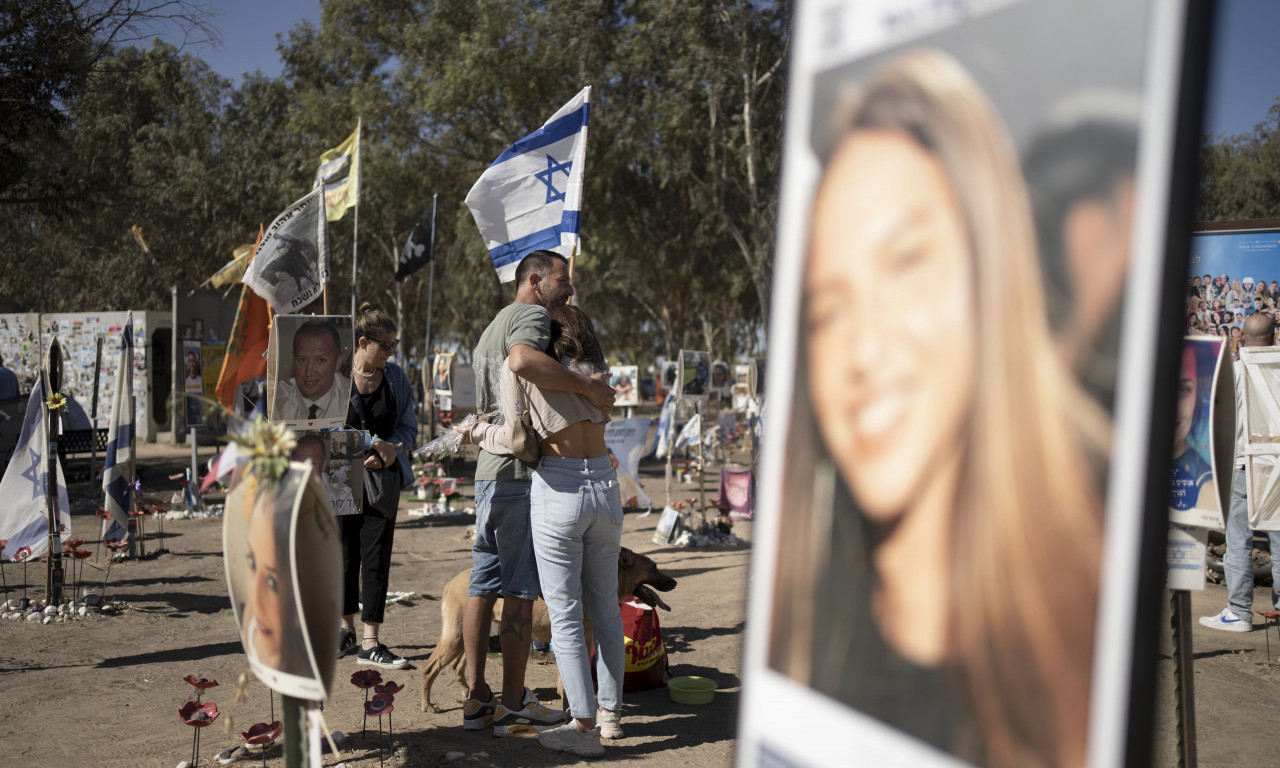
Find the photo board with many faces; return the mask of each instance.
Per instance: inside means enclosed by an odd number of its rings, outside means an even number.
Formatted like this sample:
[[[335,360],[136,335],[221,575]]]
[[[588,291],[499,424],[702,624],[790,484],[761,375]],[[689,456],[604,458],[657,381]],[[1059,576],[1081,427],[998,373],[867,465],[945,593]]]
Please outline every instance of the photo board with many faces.
[[[770,399],[754,547],[737,765],[750,766],[883,765],[1117,765],[1143,761],[1151,735],[1137,726],[1147,721],[1164,562],[1173,406],[1181,328],[1165,327],[1182,304],[1173,280],[1186,266],[1208,6],[1184,2],[1004,0],[940,3],[921,0],[799,2],[794,13],[768,366]]]

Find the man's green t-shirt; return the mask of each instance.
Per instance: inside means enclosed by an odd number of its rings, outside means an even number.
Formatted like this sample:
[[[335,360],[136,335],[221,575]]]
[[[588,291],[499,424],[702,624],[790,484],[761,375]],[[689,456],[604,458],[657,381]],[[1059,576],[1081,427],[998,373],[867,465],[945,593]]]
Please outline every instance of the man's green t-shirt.
[[[499,405],[501,372],[511,349],[515,344],[524,344],[540,351],[547,351],[550,339],[550,315],[545,307],[517,302],[506,306],[486,328],[473,351],[473,364],[476,381],[477,411],[485,421],[497,424],[503,423]],[[480,449],[475,480],[531,479],[533,466],[508,455],[495,455]]]

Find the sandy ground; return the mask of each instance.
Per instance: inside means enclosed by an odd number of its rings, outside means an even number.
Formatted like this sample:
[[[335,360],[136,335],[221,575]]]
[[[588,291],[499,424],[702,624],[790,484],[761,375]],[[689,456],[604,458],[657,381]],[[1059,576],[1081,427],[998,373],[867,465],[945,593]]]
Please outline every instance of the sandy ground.
[[[106,597],[128,604],[123,614],[52,625],[0,620],[0,766],[174,766],[191,756],[192,732],[177,716],[177,709],[195,693],[182,677],[191,674],[220,681],[204,698],[215,701],[224,714],[201,734],[200,765],[217,765],[215,754],[240,743],[239,732],[272,717],[268,689],[253,679],[243,702],[234,701],[235,681],[247,670],[229,605],[221,555],[221,517],[165,521],[162,538],[152,523],[148,547],[169,550],[158,557],[113,565]],[[325,756],[325,765],[417,767],[426,766],[553,766],[587,762],[543,749],[530,737],[498,738],[461,729],[461,690],[448,672],[439,677],[432,694],[444,713],[419,712],[420,672],[440,629],[439,594],[448,579],[469,566],[469,518],[441,519],[409,517],[405,500],[397,527],[390,588],[418,596],[389,605],[382,638],[411,662],[404,670],[382,674],[405,685],[390,718],[395,737],[379,736],[376,721],[362,737],[363,693],[348,682],[357,666],[352,656],[339,662],[331,699],[324,711],[329,728],[350,734],[341,754]],[[628,695],[624,711],[625,739],[611,743],[597,765],[726,767],[733,764],[750,547],[709,549],[662,547],[650,541],[657,516],[627,513],[622,544],[650,556],[681,583],[665,597],[673,610],[660,616],[672,674],[710,676],[719,686],[712,703],[701,707],[671,703],[664,689]],[[1200,766],[1280,765],[1280,743],[1270,735],[1280,708],[1280,631],[1231,634],[1200,628],[1194,620],[1225,605],[1225,588],[1213,585],[1193,595],[1197,749]],[[1152,694],[1158,713],[1153,749],[1153,765],[1178,764],[1173,709],[1171,644],[1166,639],[1158,659],[1161,688]],[[167,503],[178,485],[165,477],[190,461],[186,449],[146,444],[139,449],[146,500]],[[9,596],[44,596],[43,568],[8,564],[3,569]],[[73,514],[74,535],[88,539],[95,550],[97,493],[84,486]],[[534,657],[527,682],[545,701],[555,697],[555,664]],[[660,464],[644,467],[644,482],[655,503],[665,502]],[[84,569],[84,583],[102,584],[105,554]],[[673,500],[698,495],[695,484],[673,486]],[[499,682],[501,662],[495,653],[490,659],[490,682]],[[266,765],[284,765],[278,746],[267,753]],[[733,532],[750,542],[751,524],[739,522]],[[378,745],[389,744],[392,750],[380,761]],[[1265,605],[1266,589],[1259,588],[1257,606]],[[707,476],[707,497],[715,496],[711,477]],[[262,764],[256,756],[235,764]]]

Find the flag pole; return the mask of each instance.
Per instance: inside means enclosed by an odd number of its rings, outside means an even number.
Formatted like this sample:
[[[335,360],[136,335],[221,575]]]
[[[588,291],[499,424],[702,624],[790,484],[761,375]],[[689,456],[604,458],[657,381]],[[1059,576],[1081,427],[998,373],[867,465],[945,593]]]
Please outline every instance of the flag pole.
[[[437,200],[438,194],[433,192],[433,199],[430,241],[428,245],[428,252],[430,256],[428,301],[424,345],[424,372],[432,371],[426,380],[427,386],[423,387],[424,397],[427,401],[427,409],[428,421],[427,427],[428,441],[435,438],[435,400],[433,392],[434,388],[434,359],[431,355],[431,329],[432,307],[434,276],[434,242]]]
[[[356,192],[353,233],[353,261],[351,303],[351,315],[354,321],[356,313],[358,242],[358,227],[359,207],[361,192],[361,165],[359,161],[362,123],[362,117],[358,117],[356,146],[353,155],[357,158],[356,165]]]
[[[46,481],[44,490],[48,512],[48,540],[46,594],[48,605],[57,606],[62,604],[64,577],[61,555],[61,543],[58,516],[58,442],[59,412],[47,406],[43,409],[47,417],[46,428]],[[62,356],[60,346],[55,336],[50,345],[47,366],[44,372],[46,399],[60,391],[62,383]]]

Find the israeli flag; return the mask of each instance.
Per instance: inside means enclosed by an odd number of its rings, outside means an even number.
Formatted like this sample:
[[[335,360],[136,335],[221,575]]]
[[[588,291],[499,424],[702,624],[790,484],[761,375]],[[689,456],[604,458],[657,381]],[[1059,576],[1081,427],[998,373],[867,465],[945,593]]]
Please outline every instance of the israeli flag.
[[[580,229],[580,208],[591,89],[589,85],[560,109],[540,128],[509,147],[488,167],[468,193],[466,200],[488,249],[501,282],[514,281],[517,264],[527,253],[544,248],[569,257],[578,241]]]
[[[105,497],[104,507],[110,513],[111,519],[102,535],[103,542],[122,540],[127,536],[131,507],[130,493],[133,481],[131,468],[135,447],[135,418],[132,393],[134,353],[132,315],[123,329],[108,441],[105,452],[102,487]]]
[[[30,395],[21,431],[11,459],[0,482],[0,541],[4,542],[1,554],[10,560],[23,561],[43,556],[48,553],[49,543],[47,494],[48,488],[48,424],[43,383],[38,380]],[[56,463],[56,475],[59,534],[69,533],[71,523],[65,478],[60,463]]]

